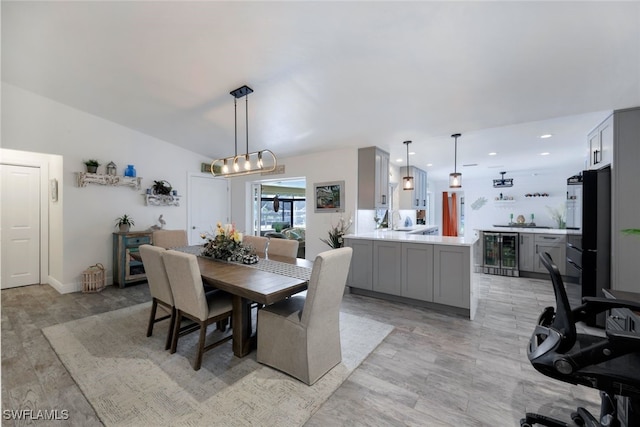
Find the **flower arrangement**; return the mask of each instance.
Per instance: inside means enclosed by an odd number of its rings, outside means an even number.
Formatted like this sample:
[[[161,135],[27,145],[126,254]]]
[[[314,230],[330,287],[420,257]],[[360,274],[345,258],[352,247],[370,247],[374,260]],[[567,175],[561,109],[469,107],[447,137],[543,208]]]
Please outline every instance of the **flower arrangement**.
[[[237,231],[234,224],[225,224],[223,227],[222,223],[218,222],[213,236],[207,233],[200,234],[202,239],[208,239],[203,248],[202,255],[219,259],[231,261],[241,261],[244,256],[250,254],[251,250],[250,246],[242,246],[243,234]]]
[[[332,224],[332,228],[328,231],[329,237],[328,239],[319,239],[334,249],[341,248],[344,244],[344,240],[343,238],[351,226],[353,222],[351,218],[347,221],[341,216],[336,226]]]

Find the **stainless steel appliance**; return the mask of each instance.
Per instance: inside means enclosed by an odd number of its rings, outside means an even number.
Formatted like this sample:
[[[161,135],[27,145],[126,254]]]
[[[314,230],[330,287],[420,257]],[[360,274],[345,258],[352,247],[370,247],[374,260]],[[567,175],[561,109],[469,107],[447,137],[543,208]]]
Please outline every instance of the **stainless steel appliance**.
[[[518,263],[518,233],[483,232],[483,246],[484,250],[483,259],[483,272],[487,274],[503,275],[508,276],[519,276]]]
[[[581,229],[573,233],[569,232],[567,242],[567,275],[578,276],[578,281],[581,285],[581,297],[592,296],[603,297],[602,288],[610,288],[611,226],[611,168],[607,166],[597,170],[586,170],[582,172],[582,184],[581,199],[576,199],[578,206],[574,209],[579,209],[581,213]],[[604,313],[597,318],[587,319],[587,325],[604,327],[605,321]],[[575,187],[571,183],[568,188]]]

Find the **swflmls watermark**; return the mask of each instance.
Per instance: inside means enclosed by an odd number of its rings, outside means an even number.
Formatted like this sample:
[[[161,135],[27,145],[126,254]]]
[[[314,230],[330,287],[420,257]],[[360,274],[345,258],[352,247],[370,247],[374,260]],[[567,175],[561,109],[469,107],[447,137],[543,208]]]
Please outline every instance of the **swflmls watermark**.
[[[35,410],[31,409],[13,410],[6,409],[2,411],[2,416],[4,420],[8,420],[47,421],[69,420],[69,411],[65,409],[60,410],[56,409],[50,410]]]

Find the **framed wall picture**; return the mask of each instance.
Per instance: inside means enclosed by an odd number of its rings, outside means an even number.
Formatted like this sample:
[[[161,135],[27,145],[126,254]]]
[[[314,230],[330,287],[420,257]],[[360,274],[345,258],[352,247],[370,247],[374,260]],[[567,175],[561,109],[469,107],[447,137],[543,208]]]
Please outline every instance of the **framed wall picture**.
[[[345,198],[345,181],[334,181],[330,182],[318,183],[314,184],[314,212],[344,212]]]

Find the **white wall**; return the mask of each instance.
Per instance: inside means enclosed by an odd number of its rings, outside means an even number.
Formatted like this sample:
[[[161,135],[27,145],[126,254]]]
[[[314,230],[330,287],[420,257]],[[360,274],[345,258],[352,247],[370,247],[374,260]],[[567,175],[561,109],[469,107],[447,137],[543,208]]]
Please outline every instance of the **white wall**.
[[[62,253],[51,255],[62,258],[62,268],[51,268],[51,282],[62,292],[80,290],[82,271],[91,265],[101,263],[106,267],[110,282],[112,271],[112,234],[115,230],[115,219],[126,213],[135,219],[135,230],[145,230],[155,223],[162,213],[169,229],[187,227],[187,201],[178,206],[145,206],[143,192],[157,180],[166,179],[180,194],[186,194],[188,173],[199,172],[200,164],[211,160],[166,142],[92,115],[85,113],[3,82],[2,87],[2,148],[63,156],[58,165],[61,171],[59,178],[61,215],[52,218],[58,223],[52,224],[50,235],[52,247],[59,247]],[[100,173],[110,160],[118,166],[118,174],[122,174],[127,164],[135,165],[138,176],[143,177],[141,190],[134,190],[129,187],[113,187],[90,184],[83,188],[76,187],[74,173],[84,170],[83,159],[96,158],[101,162]]]
[[[232,202],[231,207],[231,218],[238,228],[244,230],[250,230],[249,216],[251,196],[250,191],[251,183],[255,181],[291,178],[306,177],[307,214],[306,219],[306,258],[313,260],[318,253],[330,249],[320,238],[327,238],[329,229],[338,222],[342,215],[347,220],[350,216],[356,221],[357,183],[357,149],[343,149],[327,152],[315,153],[308,155],[277,159],[279,164],[284,164],[286,173],[281,175],[270,175],[266,176],[254,175],[232,178],[231,183]],[[345,180],[345,196],[346,200],[344,213],[315,213],[313,205],[313,187],[314,183],[337,181]],[[354,224],[351,231],[356,229]]]
[[[475,229],[481,229],[498,224],[507,224],[510,220],[510,214],[513,214],[513,222],[521,214],[528,223],[533,213],[536,225],[557,228],[557,224],[551,218],[547,207],[556,209],[564,206],[566,199],[566,179],[582,170],[582,159],[577,158],[575,169],[568,170],[546,171],[536,175],[528,174],[507,174],[506,177],[515,179],[513,187],[507,188],[493,188],[493,178],[465,179],[463,173],[463,187],[458,193],[463,195],[465,199],[465,236],[472,237]],[[442,226],[442,191],[450,191],[447,181],[437,181],[434,186],[435,217],[438,225]],[[510,196],[514,198],[514,202],[502,202],[494,200],[502,193],[503,197]],[[548,193],[550,197],[525,197],[525,193]],[[481,198],[487,199],[483,205]],[[477,208],[473,209],[474,203]]]

